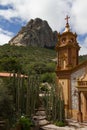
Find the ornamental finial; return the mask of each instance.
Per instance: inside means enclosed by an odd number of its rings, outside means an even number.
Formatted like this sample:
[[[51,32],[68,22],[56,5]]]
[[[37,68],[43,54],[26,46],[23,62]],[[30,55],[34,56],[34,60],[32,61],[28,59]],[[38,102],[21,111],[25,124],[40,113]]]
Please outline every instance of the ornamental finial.
[[[66,21],[67,24],[70,17],[67,15],[65,19]]]
[[[67,15],[65,19],[66,20],[66,24],[64,32],[69,32],[70,30],[70,29],[69,25],[68,20],[70,17]]]

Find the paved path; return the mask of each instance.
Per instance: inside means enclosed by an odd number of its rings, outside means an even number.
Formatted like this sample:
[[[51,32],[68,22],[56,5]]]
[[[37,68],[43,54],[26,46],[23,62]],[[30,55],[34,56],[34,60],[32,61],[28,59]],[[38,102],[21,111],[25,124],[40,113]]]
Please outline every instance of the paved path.
[[[44,130],[87,130],[87,123],[79,123],[75,121],[69,120],[68,119],[68,124],[70,125],[63,127],[58,127],[52,124],[46,125],[42,127]]]

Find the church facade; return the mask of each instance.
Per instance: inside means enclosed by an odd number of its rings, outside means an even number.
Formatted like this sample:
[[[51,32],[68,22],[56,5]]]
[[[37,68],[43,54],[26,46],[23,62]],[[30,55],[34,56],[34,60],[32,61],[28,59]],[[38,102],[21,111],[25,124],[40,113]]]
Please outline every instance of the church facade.
[[[70,29],[70,27],[68,21],[69,17],[67,15],[66,20],[66,24],[64,32],[60,34],[59,32],[58,35],[58,43],[56,44],[57,58],[57,69],[56,67],[57,80],[58,84],[61,84],[63,91],[64,100],[65,106],[65,117],[67,118],[71,118],[80,122],[85,121],[87,121],[87,61],[82,62],[84,63],[79,64],[79,52],[80,48],[79,44],[77,40],[77,34],[72,32]]]

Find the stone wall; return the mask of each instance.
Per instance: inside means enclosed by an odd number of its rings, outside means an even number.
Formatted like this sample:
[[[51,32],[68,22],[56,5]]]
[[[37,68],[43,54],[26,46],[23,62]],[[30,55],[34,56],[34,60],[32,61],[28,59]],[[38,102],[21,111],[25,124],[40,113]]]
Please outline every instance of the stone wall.
[[[78,89],[76,88],[77,80],[80,76],[84,75],[85,71],[85,67],[83,68],[78,70],[71,75],[71,99],[72,105],[72,109],[74,109],[78,110]]]

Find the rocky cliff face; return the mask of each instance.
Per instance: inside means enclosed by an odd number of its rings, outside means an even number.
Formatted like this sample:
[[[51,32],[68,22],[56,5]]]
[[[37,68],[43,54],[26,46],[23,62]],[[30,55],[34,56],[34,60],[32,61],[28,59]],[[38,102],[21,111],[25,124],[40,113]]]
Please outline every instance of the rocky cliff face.
[[[28,45],[34,46],[47,47],[51,47],[55,46],[55,45],[57,41],[57,34],[56,30],[54,33],[52,30],[49,26],[47,22],[47,21],[42,20],[38,18],[34,19],[36,20],[31,19],[27,24],[26,26],[22,27],[22,28],[15,37],[12,38],[9,42],[10,45],[16,45],[21,46],[19,45],[26,46],[30,46]]]

